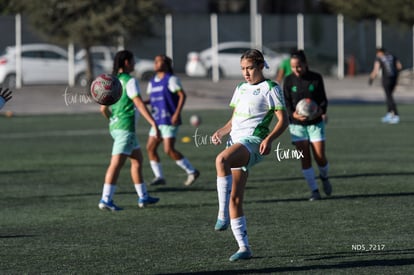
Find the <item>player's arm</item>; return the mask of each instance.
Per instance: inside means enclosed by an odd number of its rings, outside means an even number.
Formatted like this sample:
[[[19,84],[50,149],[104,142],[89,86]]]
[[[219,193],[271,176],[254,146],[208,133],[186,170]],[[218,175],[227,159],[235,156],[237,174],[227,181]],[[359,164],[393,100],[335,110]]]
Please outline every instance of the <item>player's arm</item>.
[[[158,127],[156,123],[140,95],[139,87],[137,82],[136,79],[132,78],[127,82],[126,92],[128,96],[133,102],[135,106],[143,117],[147,120],[150,125],[155,129],[157,138],[158,137],[160,137],[160,133]]]
[[[215,132],[212,136],[211,139],[214,145],[217,145],[222,143],[222,138],[230,133],[230,132],[232,128],[232,118],[230,118],[228,122],[222,127]]]
[[[177,125],[186,100],[186,96],[185,92],[181,89],[176,92],[178,96],[178,101],[176,110],[172,116],[171,120],[172,124],[173,125]]]
[[[179,121],[181,113],[183,109],[186,99],[186,94],[183,89],[183,87],[179,78],[173,75],[169,79],[168,85],[168,89],[172,92],[177,94],[178,98],[178,101],[177,106],[175,111],[172,115],[171,120],[172,125],[177,125]]]
[[[268,136],[261,142],[259,149],[259,153],[263,155],[266,155],[270,153],[271,147],[272,142],[277,138],[285,131],[289,124],[288,115],[285,109],[279,109],[274,112],[277,119],[278,120],[275,126]]]
[[[276,82],[280,84],[282,81],[285,73],[283,68],[281,67],[279,67],[277,73],[276,78]]]
[[[160,133],[157,125],[155,121],[152,116],[143,100],[142,100],[140,96],[136,96],[131,100],[135,103],[134,104],[139,111],[140,113],[156,131],[156,136],[159,137],[160,137]]]
[[[375,79],[379,72],[380,68],[380,63],[377,59],[374,63],[374,66],[372,72],[370,73],[369,80],[369,85],[371,85],[374,79]]]
[[[101,105],[100,107],[100,111],[103,116],[107,119],[109,120],[111,116],[111,111],[109,107],[104,105]]]
[[[403,67],[401,62],[397,59],[396,63],[396,67],[398,71],[398,72],[402,71]]]

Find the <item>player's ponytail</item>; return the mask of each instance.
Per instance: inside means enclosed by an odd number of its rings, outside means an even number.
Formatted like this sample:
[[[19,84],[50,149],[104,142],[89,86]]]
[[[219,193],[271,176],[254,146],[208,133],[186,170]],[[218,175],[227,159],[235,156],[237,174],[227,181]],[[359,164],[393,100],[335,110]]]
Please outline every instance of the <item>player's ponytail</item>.
[[[114,58],[114,61],[112,74],[116,76],[119,72],[121,68],[123,72],[124,70],[125,72],[125,61],[127,60],[131,63],[134,57],[133,53],[127,50],[123,50],[118,52],[117,52]]]

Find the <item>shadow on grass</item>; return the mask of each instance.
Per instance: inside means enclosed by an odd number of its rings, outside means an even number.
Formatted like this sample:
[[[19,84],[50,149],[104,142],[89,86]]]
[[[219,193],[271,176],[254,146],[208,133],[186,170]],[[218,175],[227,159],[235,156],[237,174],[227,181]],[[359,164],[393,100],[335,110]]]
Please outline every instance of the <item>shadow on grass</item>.
[[[330,270],[333,271],[337,269],[367,268],[370,267],[398,267],[414,265],[414,258],[409,258],[401,259],[401,255],[410,255],[414,254],[414,249],[407,249],[405,250],[396,250],[368,253],[355,253],[351,252],[345,253],[333,253],[333,255],[303,255],[303,257],[316,256],[320,256],[313,259],[305,259],[305,261],[320,261],[332,259],[337,259],[342,260],[336,263],[324,264],[315,264],[296,266],[273,267],[254,269],[231,269],[215,271],[203,271],[187,273],[188,272],[178,273],[164,273],[167,274],[243,274],[266,274],[284,272],[294,272]],[[383,259],[349,260],[345,261],[345,258],[350,257],[354,257],[356,256],[360,257],[365,256],[371,257],[373,256],[377,257],[398,256],[400,259]],[[254,257],[248,262],[251,263],[255,259]]]
[[[333,195],[329,197],[325,197],[320,201],[329,200],[333,200],[346,199],[353,200],[351,199],[370,198],[392,197],[399,197],[414,196],[414,192],[408,192],[406,193],[394,193],[372,194],[365,194],[343,195]],[[274,199],[262,200],[246,201],[245,203],[269,203],[288,202],[295,202],[308,201],[308,199],[306,198],[288,198],[286,199]]]
[[[0,239],[17,238],[24,238],[35,237],[35,235],[0,235]]]
[[[46,171],[42,170],[11,170],[9,171],[0,171],[0,175],[11,175],[15,174],[19,175],[24,174],[39,173],[43,173]]]
[[[361,173],[357,174],[341,175],[330,175],[329,178],[332,179],[346,179],[350,178],[351,179],[355,178],[372,177],[380,177],[409,176],[414,176],[414,172],[384,172],[380,173]],[[281,182],[290,181],[303,180],[305,179],[302,176],[298,177],[287,177],[279,178],[281,177],[269,178],[259,178],[249,179],[248,182]]]

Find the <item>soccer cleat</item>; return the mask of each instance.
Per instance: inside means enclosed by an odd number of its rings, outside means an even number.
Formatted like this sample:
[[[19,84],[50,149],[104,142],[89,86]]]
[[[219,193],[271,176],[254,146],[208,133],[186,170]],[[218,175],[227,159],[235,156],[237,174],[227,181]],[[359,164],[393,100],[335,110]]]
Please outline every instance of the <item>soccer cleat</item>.
[[[150,184],[151,186],[160,185],[165,185],[166,183],[165,179],[163,178],[161,178],[157,177],[159,178],[154,178],[154,179]]]
[[[390,112],[389,112],[383,117],[382,117],[381,121],[384,123],[389,123],[391,119],[393,116],[394,115]]]
[[[123,209],[115,205],[112,200],[109,202],[103,201],[105,200],[100,200],[99,204],[98,205],[99,209],[104,210],[114,211],[118,211],[123,210]]]
[[[320,177],[321,181],[322,181],[324,193],[328,196],[330,196],[332,192],[332,187],[330,183],[328,178],[323,178],[321,175]]]
[[[157,198],[148,196],[145,198],[138,198],[138,205],[140,208],[144,208],[146,205],[150,204],[154,204],[158,202],[159,200],[159,198]]]
[[[217,221],[214,228],[216,232],[217,231],[223,231],[227,229],[229,225],[229,221],[227,220],[226,220],[217,219]]]
[[[196,169],[193,173],[189,174],[188,175],[187,179],[184,183],[185,186],[189,186],[193,184],[198,177],[200,176],[200,172],[197,170]]]
[[[388,123],[391,124],[398,124],[400,121],[400,119],[398,115],[394,115],[389,119]]]
[[[252,254],[249,248],[245,249],[247,250],[241,251],[240,250],[233,255],[228,259],[233,262],[233,261],[244,260],[252,258]]]
[[[312,190],[311,198],[310,196],[309,201],[311,201],[320,200],[321,198],[319,191],[320,190],[314,190],[313,192]]]

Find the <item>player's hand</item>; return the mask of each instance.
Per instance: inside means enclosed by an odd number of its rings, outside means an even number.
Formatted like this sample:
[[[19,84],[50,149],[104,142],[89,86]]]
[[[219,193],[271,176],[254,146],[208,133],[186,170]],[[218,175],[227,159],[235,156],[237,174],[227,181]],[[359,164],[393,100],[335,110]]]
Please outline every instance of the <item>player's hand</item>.
[[[0,97],[2,97],[6,102],[9,101],[12,97],[12,91],[7,88],[3,90],[4,89],[0,87]]]
[[[259,149],[259,153],[262,155],[268,155],[270,153],[271,149],[271,143],[267,140],[269,139],[264,139],[261,143]]]
[[[179,122],[179,117],[180,119],[179,115],[177,115],[173,114],[171,118],[171,123],[173,126],[177,126]]]
[[[293,118],[299,121],[307,121],[308,119],[308,117],[303,115],[298,114],[296,111],[293,113]]]
[[[325,124],[329,123],[328,122],[328,118],[327,114],[322,114],[322,118]]]
[[[218,145],[222,143],[221,138],[222,140],[222,136],[219,131],[217,131],[211,136],[211,140],[214,145]]]
[[[157,125],[153,126],[153,127],[155,131],[155,135],[157,139],[161,139],[161,133]]]
[[[369,86],[371,86],[372,85],[374,80],[370,77],[368,81]]]

